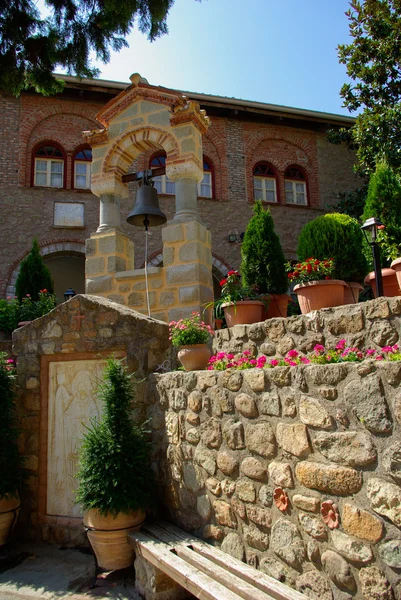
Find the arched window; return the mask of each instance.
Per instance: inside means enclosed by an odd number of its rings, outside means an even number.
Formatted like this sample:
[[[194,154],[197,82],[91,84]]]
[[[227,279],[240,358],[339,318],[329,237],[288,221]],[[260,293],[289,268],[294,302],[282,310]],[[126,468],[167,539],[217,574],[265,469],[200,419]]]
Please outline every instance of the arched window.
[[[156,189],[159,194],[175,194],[175,182],[171,180],[165,175],[153,177],[154,184]],[[166,157],[164,152],[155,155],[151,158],[150,163],[150,169],[154,169],[160,167],[165,167],[166,163]]]
[[[255,165],[253,172],[254,198],[256,200],[261,200],[265,202],[277,203],[277,183],[276,174],[273,167],[267,163],[262,162]]]
[[[207,157],[203,157],[203,168],[204,176],[202,181],[198,184],[197,189],[198,196],[206,198],[213,198],[213,165],[211,161]]]
[[[62,150],[58,147],[49,143],[37,147],[34,153],[34,186],[38,186],[64,188],[65,156]]]
[[[286,204],[301,205],[305,206],[308,204],[307,195],[307,186],[306,175],[303,169],[297,166],[291,166],[286,169],[284,176],[285,182],[285,194]]]
[[[88,147],[84,147],[77,150],[73,156],[73,188],[76,189],[86,190],[90,189],[91,183],[91,171],[92,153],[92,149]]]

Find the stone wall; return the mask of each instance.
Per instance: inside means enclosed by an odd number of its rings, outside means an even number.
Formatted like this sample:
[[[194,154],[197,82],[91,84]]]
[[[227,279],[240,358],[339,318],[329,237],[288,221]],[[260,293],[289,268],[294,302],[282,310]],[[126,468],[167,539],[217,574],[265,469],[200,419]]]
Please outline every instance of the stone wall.
[[[143,379],[153,372],[170,359],[170,343],[168,339],[168,328],[166,324],[146,317],[128,308],[97,297],[79,295],[59,306],[45,316],[13,332],[13,351],[17,358],[18,393],[18,406],[21,433],[19,441],[20,451],[25,460],[25,466],[27,471],[26,488],[21,491],[22,508],[17,528],[22,537],[55,543],[76,545],[86,543],[81,518],[69,518],[48,514],[47,505],[48,467],[48,450],[50,369],[49,364],[70,361],[98,361],[109,356],[125,357],[130,372],[135,372],[139,382],[136,388],[136,402],[133,412],[133,418],[144,419],[147,400],[147,391]]]
[[[171,518],[185,529],[192,531],[231,554],[312,597],[325,600],[354,598],[370,600],[400,598],[401,540],[401,449],[400,436],[401,414],[401,364],[368,360],[360,364],[314,365],[245,371],[170,373],[152,376],[154,391],[148,394],[155,446],[154,468]],[[236,352],[250,347],[258,354],[283,356],[291,347],[307,352],[318,342],[330,346],[343,337],[352,344],[377,347],[398,341],[400,330],[401,298],[375,300],[362,305],[327,309],[307,316],[273,320],[250,326],[240,326],[219,332],[214,343],[216,348]]]

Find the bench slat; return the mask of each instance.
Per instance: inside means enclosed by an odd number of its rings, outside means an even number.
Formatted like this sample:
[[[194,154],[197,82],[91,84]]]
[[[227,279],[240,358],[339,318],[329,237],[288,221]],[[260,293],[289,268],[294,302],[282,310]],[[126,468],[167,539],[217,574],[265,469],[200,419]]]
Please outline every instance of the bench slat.
[[[242,598],[214,580],[174,554],[168,545],[160,541],[152,540],[146,535],[136,532],[132,532],[129,536],[130,543],[134,546],[136,553],[158,568],[183,587],[193,594],[200,600],[243,600]]]
[[[158,524],[168,532],[175,535],[177,538],[190,544],[195,551],[216,564],[228,570],[248,583],[254,586],[263,592],[269,594],[277,600],[305,600],[305,596],[301,594],[297,591],[269,576],[232,557],[228,554],[215,547],[209,545],[196,538],[189,538],[187,534],[172,524],[163,521]]]
[[[176,551],[178,556],[202,571],[226,587],[239,595],[245,600],[267,600],[271,599],[271,595],[255,588],[255,586],[248,583],[225,568],[221,567],[190,549],[183,546],[177,546]]]

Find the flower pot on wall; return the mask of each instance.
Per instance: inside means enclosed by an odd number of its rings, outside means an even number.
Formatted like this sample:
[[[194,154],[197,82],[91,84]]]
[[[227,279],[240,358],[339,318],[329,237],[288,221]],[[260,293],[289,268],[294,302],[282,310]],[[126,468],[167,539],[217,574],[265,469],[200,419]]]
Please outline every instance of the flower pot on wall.
[[[18,496],[16,497],[6,496],[1,498],[0,499],[0,547],[8,542],[11,532],[17,520],[18,515],[20,507],[20,500]]]
[[[401,290],[401,258],[398,258],[392,262],[391,265],[391,269],[393,269],[396,273],[397,280],[399,289]]]
[[[206,369],[209,360],[211,356],[211,352],[209,348],[206,344],[196,344],[190,345],[182,346],[178,352],[177,356],[186,371],[191,371],[202,370]]]
[[[383,295],[386,297],[392,297],[396,296],[401,295],[399,284],[397,279],[397,275],[395,270],[391,268],[384,268],[380,271],[382,272],[383,288]],[[377,298],[376,281],[374,270],[366,276],[364,281],[366,285],[371,285],[373,292],[375,298]]]
[[[224,303],[221,305],[224,310],[225,317],[228,329],[229,328],[239,324],[250,324],[260,322],[262,321],[262,314],[264,306],[263,302],[255,300],[242,300],[235,303]]]
[[[341,280],[321,280],[317,281],[311,281],[298,284],[294,287],[294,291],[297,295],[302,314],[306,314],[314,310],[319,310],[323,308],[335,307],[344,304],[344,298],[345,282]]]
[[[344,295],[344,305],[358,303],[359,299],[359,293],[363,290],[363,286],[356,282],[345,282]]]
[[[123,569],[128,567],[133,564],[134,553],[133,549],[128,543],[127,537],[128,533],[139,529],[145,518],[145,512],[141,510],[135,511],[128,513],[119,513],[115,516],[109,515],[101,515],[98,510],[93,509],[84,513],[83,521],[84,525],[87,529],[88,538],[96,557],[98,566],[107,571]]]

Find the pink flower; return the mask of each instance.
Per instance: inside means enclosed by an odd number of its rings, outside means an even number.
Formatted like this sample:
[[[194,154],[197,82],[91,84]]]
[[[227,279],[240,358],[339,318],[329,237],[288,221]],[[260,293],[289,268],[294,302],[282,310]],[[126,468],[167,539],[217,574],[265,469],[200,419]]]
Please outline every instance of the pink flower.
[[[325,350],[324,346],[320,344],[316,344],[314,347],[314,351],[318,353],[322,352],[326,351]]]
[[[384,360],[384,357],[380,356],[376,356],[375,359],[378,360]]]
[[[376,352],[376,350],[371,348],[366,350],[366,356],[373,356]]]
[[[279,362],[277,359],[273,359],[271,360],[270,361],[270,365],[273,367],[278,366]]]
[[[298,357],[299,353],[295,350],[290,350],[287,354],[288,357],[290,358],[294,358]]]
[[[346,344],[346,340],[344,339],[342,339],[337,343],[336,348],[338,350],[344,350]]]

